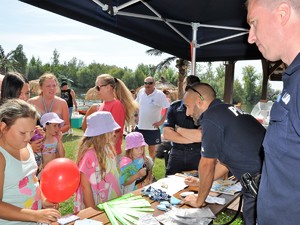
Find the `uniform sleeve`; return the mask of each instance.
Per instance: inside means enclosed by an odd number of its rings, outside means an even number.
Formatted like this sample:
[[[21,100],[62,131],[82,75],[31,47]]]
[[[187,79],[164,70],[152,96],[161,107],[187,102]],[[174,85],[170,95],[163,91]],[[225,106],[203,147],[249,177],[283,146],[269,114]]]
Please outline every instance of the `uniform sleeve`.
[[[297,135],[300,136],[300,90],[298,87],[296,90],[297,91],[296,102],[295,107],[294,105],[295,109],[295,112],[293,113],[295,116],[295,118],[294,121],[292,117],[293,123],[296,125],[294,125]],[[300,82],[300,81],[298,81],[298,86],[299,88]],[[299,78],[298,80],[300,80]]]
[[[219,126],[215,124],[210,121],[204,120],[205,121],[201,121],[202,133],[202,139],[201,154],[203,157],[210,158],[219,158],[220,152],[223,148],[223,141],[224,143],[223,134],[223,130]]]
[[[164,123],[164,127],[170,127],[175,128],[176,122],[176,116],[174,114],[174,107],[171,105],[168,109],[167,113],[166,122]]]

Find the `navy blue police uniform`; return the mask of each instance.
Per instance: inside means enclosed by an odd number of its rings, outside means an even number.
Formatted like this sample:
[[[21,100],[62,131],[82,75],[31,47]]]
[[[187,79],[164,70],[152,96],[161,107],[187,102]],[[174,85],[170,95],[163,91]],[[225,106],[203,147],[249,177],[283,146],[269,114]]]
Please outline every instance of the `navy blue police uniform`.
[[[299,204],[300,200],[300,180],[299,176],[300,166],[300,91],[300,53],[285,71],[283,75],[283,90],[280,97],[273,105],[270,114],[270,123],[263,144],[265,152],[265,159],[262,172],[262,176],[258,196],[258,223],[264,225],[280,225],[285,224],[292,225],[296,225],[300,224],[299,220],[300,210]]]
[[[265,133],[265,128],[252,116],[229,104],[222,103],[219,99],[215,99],[209,106],[207,110],[200,116],[199,120],[202,130],[202,146],[201,151],[202,157],[211,158],[217,158],[221,163],[225,164],[233,175],[239,180],[244,173],[248,172],[254,176],[260,173],[261,171],[263,156],[262,144]],[[256,225],[256,198],[253,198],[247,191],[242,189],[244,202],[243,207],[243,214],[245,225]]]
[[[170,153],[166,170],[166,175],[172,175],[176,173],[179,173],[183,171],[198,170],[199,161],[201,157],[201,153],[200,151],[201,147],[201,143],[197,142],[189,144],[184,144],[172,142],[171,144],[172,146]],[[184,104],[183,105],[183,100],[179,100],[172,103],[169,108],[167,113],[166,122],[164,123],[164,127],[171,127],[175,129],[176,125],[183,128],[194,129],[198,129],[199,127],[195,125],[193,119],[190,117],[186,116],[186,108]]]

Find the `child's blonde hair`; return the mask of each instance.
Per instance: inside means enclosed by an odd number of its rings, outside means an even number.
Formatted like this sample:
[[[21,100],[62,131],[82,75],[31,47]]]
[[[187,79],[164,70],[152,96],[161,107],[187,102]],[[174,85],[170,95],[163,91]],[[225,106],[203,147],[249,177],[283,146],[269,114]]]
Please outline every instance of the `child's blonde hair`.
[[[94,148],[97,155],[97,157],[101,171],[101,177],[104,177],[106,172],[106,159],[112,156],[108,155],[110,154],[115,157],[117,155],[116,154],[112,140],[113,132],[108,132],[110,133],[107,133],[92,137],[83,137],[80,144],[76,160],[76,164],[79,165],[80,160],[82,159],[85,153],[88,149]],[[106,148],[110,151],[105,151],[107,150],[104,148]]]

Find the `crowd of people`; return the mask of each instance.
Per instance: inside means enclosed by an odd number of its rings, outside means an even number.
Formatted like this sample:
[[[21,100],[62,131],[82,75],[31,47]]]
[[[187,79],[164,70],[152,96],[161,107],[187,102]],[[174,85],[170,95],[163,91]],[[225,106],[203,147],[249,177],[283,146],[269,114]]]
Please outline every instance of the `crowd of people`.
[[[250,26],[248,42],[256,45],[266,59],[273,61],[281,59],[288,66],[283,76],[283,91],[274,104],[270,116],[270,123],[267,130],[253,117],[231,104],[226,104],[216,97],[216,93],[211,85],[201,82],[198,77],[190,75],[185,80],[185,93],[183,99],[170,103],[167,97],[168,93],[156,89],[154,77],[145,77],[144,86],[138,93],[129,90],[122,81],[108,74],[99,75],[95,82],[95,88],[102,103],[94,105],[88,110],[82,125],[84,132],[77,154],[76,163],[80,172],[80,184],[75,194],[74,212],[109,200],[149,184],[153,181],[152,170],[155,158],[155,151],[162,138],[170,143],[170,151],[166,167],[166,176],[187,170],[198,170],[199,179],[190,177],[185,180],[188,185],[198,186],[198,195],[188,195],[182,202],[193,207],[202,207],[214,180],[231,172],[239,182],[243,180],[245,174],[250,174],[248,178],[258,186],[258,194],[242,182],[244,225],[265,225],[298,224],[299,207],[291,203],[298,202],[300,182],[297,178],[300,156],[298,150],[300,140],[299,95],[299,88],[300,40],[300,3],[296,1],[247,0],[248,15],[247,19]],[[57,96],[58,86],[69,98],[75,98],[75,94],[64,83],[60,85],[54,74],[46,73],[39,78],[40,95],[30,98],[28,80],[21,73],[9,72],[4,77],[1,88],[0,121],[0,224],[16,224],[51,223],[61,217],[58,203],[49,202],[40,190],[38,173],[42,173],[45,166],[53,159],[66,156],[61,135],[70,129],[70,109],[78,103]],[[124,125],[136,121],[136,128],[125,136],[125,149],[122,148]],[[144,151],[148,145],[149,157]],[[39,134],[42,138],[32,138]]]
[[[39,184],[43,168],[54,159],[60,157],[65,157],[65,152],[62,140],[63,133],[67,132],[70,128],[70,115],[72,105],[68,104],[68,99],[64,99],[58,96],[58,86],[62,92],[70,93],[71,97],[75,96],[72,90],[68,88],[64,82],[60,85],[55,75],[50,73],[42,74],[39,80],[40,93],[34,97],[30,98],[29,83],[23,75],[16,72],[10,72],[5,75],[2,83],[0,111],[2,112],[0,119],[1,124],[0,129],[0,159],[1,163],[0,170],[0,224],[32,224],[33,222],[48,223],[55,221],[61,217],[58,203],[49,202],[42,193]],[[124,156],[121,149],[125,121],[129,122],[138,112],[138,103],[122,81],[107,74],[103,74],[96,77],[95,88],[102,103],[92,106],[86,114],[82,124],[84,132],[77,154],[76,163],[80,172],[80,184],[75,194],[74,205],[74,212],[109,200],[131,191],[152,183],[152,174],[153,160],[145,154],[146,141],[140,132],[131,132],[126,137],[126,146]],[[12,175],[17,171],[21,171],[17,176]],[[76,110],[78,104],[72,100]],[[153,127],[157,129],[163,121]],[[9,214],[7,210],[15,213]],[[145,79],[155,79],[149,77]]]

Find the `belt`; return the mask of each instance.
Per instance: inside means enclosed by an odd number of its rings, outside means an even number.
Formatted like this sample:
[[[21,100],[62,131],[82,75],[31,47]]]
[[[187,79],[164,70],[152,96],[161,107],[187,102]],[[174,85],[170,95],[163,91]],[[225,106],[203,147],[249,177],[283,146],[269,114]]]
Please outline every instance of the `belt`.
[[[184,146],[173,146],[174,149],[184,151],[194,151],[197,150],[195,151],[200,151],[200,147],[196,147]]]

